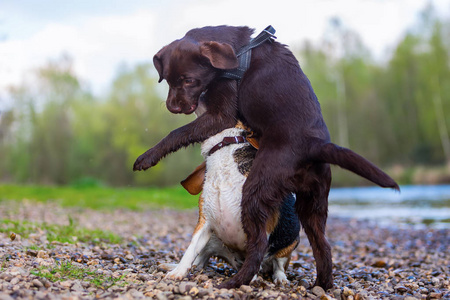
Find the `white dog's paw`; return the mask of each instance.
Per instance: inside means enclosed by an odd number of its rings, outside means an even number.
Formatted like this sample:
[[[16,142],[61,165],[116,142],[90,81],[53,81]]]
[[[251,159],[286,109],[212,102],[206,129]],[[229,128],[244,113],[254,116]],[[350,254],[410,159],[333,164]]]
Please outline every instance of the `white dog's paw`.
[[[279,272],[275,272],[272,277],[273,281],[276,285],[285,285],[289,283],[289,280],[287,278],[285,273],[281,271],[277,271]]]
[[[178,268],[176,268],[165,275],[166,280],[167,279],[176,280],[182,280],[187,274],[187,270],[183,270],[177,267]]]

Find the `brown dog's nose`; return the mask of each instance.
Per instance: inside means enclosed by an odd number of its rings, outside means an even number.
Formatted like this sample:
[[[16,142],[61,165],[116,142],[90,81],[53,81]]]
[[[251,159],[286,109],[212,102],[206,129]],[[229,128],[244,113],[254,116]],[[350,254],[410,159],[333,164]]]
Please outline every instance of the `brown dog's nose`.
[[[177,114],[182,112],[182,110],[180,106],[175,105],[171,105],[167,102],[166,101],[166,106],[168,110],[172,113],[173,113]]]

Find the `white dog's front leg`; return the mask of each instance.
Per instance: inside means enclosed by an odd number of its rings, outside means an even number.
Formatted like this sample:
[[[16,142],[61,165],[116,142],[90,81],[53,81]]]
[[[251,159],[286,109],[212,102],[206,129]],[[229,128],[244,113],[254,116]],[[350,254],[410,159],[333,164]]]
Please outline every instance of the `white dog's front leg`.
[[[211,230],[208,224],[204,224],[198,231],[194,233],[193,237],[190,244],[182,258],[180,262],[175,269],[169,272],[165,277],[171,279],[176,279],[180,280],[186,276],[193,263],[195,259],[199,254],[208,242],[211,236]]]
[[[288,283],[289,282],[285,273],[285,266],[289,259],[289,257],[282,257],[280,258],[274,258],[273,261],[273,274],[272,276],[274,283],[279,285]]]

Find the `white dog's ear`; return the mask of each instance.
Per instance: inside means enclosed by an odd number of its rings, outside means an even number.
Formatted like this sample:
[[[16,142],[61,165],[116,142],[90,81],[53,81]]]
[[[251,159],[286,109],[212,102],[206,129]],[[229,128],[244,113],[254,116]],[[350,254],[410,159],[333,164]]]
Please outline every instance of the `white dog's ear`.
[[[238,60],[235,53],[233,49],[229,44],[211,41],[202,43],[200,47],[200,51],[202,55],[208,58],[212,66],[219,69],[233,69],[239,66]]]

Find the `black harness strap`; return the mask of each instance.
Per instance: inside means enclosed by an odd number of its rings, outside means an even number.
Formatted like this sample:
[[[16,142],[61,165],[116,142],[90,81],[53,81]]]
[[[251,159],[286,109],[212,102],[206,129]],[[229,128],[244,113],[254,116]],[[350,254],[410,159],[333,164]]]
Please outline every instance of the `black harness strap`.
[[[241,80],[244,74],[250,66],[251,54],[251,49],[257,47],[263,43],[267,41],[272,42],[276,38],[274,35],[275,29],[270,25],[264,29],[259,35],[251,40],[249,44],[241,48],[236,55],[238,59],[239,65],[236,69],[232,69],[223,71],[222,77],[233,79],[238,81]]]

